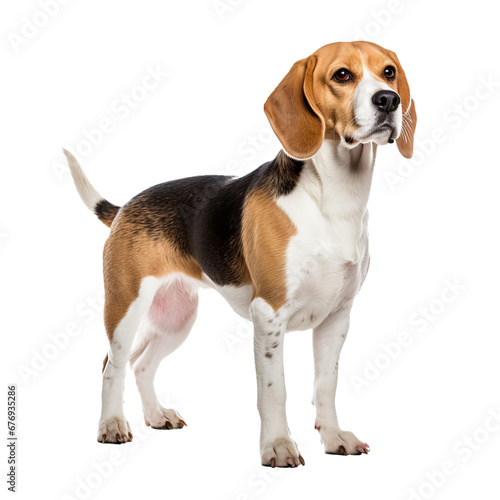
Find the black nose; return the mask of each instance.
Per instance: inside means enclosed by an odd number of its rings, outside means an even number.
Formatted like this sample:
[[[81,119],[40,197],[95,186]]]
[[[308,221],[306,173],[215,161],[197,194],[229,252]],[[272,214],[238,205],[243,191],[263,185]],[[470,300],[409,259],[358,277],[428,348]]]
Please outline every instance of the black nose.
[[[380,110],[388,113],[396,110],[400,103],[400,99],[399,95],[395,92],[386,90],[382,90],[374,94],[372,98],[372,101],[375,105]]]

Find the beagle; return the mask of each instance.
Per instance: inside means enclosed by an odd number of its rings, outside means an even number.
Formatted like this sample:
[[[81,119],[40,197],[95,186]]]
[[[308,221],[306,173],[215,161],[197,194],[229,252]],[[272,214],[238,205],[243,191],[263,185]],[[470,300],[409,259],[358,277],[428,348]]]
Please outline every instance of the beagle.
[[[261,420],[260,451],[262,465],[293,467],[305,463],[289,432],[285,410],[286,395],[283,366],[283,344],[286,331],[313,329],[315,423],[326,453],[345,455],[367,453],[370,447],[352,433],[340,429],[335,407],[339,355],[348,330],[351,305],[365,278],[369,266],[367,208],[377,146],[395,142],[403,157],[411,158],[417,117],[407,80],[396,54],[368,41],[325,45],[307,58],[297,61],[265,102],[264,110],[283,148],[274,159],[241,178],[210,175],[175,180],[148,188],[121,207],[108,202],[92,187],[74,156],[64,150],[77,189],[86,206],[111,230],[104,248],[105,309],[104,321],[110,347],[103,366],[102,411],[98,427],[99,443],[125,443],[132,440],[132,433],[124,415],[122,401],[126,363],[131,363],[139,390],[146,424],[157,429],[182,428],[186,423],[176,410],[163,408],[155,393],[153,382],[159,362],[184,342],[196,318],[199,286],[217,289],[237,313],[253,322],[259,410]]]

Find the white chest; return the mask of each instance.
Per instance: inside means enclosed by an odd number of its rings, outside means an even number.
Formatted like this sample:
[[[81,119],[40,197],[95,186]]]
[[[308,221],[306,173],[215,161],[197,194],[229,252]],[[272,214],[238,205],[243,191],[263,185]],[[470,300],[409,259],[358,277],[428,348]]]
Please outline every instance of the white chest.
[[[287,306],[291,311],[289,322],[289,330],[301,330],[311,328],[325,319],[328,314],[340,307],[348,307],[359,290],[367,271],[368,259],[367,212],[360,220],[331,222],[319,213],[319,209],[305,199],[300,203],[301,211],[295,212],[288,209],[287,212],[297,228],[297,233],[290,241],[287,251]]]
[[[331,162],[327,163],[330,170],[322,172],[323,165],[313,170],[312,166],[302,174],[299,184],[293,192],[279,199],[278,204],[296,226],[297,232],[290,241],[287,250],[287,307],[290,311],[288,328],[292,330],[301,330],[313,327],[320,323],[332,312],[339,308],[350,307],[365,278],[369,263],[367,226],[368,216],[366,205],[371,184],[372,164],[369,160],[364,168],[352,175],[347,169],[339,171],[331,167]]]
[[[332,152],[330,141],[325,141],[321,149],[303,170],[298,184],[290,194],[281,197],[276,201],[298,230],[288,243],[286,251],[286,278],[287,300],[280,313],[283,320],[287,322],[287,331],[313,328],[318,325],[331,313],[340,308],[349,308],[366,275],[369,261],[367,224],[368,218],[367,205],[375,156],[374,146],[370,144],[360,146],[354,151]],[[253,295],[253,287],[249,285],[241,287],[215,285],[208,277],[203,277],[206,283],[220,292],[238,314],[250,320],[249,308]]]

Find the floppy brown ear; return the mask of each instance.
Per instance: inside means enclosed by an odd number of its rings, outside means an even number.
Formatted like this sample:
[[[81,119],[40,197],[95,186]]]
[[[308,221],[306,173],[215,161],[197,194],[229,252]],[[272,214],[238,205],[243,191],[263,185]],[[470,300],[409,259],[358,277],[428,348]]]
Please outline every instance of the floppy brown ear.
[[[402,124],[402,130],[400,136],[397,140],[397,145],[400,152],[405,158],[411,158],[413,154],[414,135],[417,122],[417,117],[415,104],[412,98],[411,98],[409,85],[404,71],[395,53],[391,51],[391,54],[395,60],[397,68],[398,82],[398,91],[401,101],[403,117]]]
[[[264,110],[271,125],[287,154],[298,159],[306,159],[315,154],[321,146],[324,139],[325,125],[323,117],[314,100],[313,89],[313,74],[317,60],[317,56],[313,55],[295,63],[288,73],[269,97],[264,106]]]

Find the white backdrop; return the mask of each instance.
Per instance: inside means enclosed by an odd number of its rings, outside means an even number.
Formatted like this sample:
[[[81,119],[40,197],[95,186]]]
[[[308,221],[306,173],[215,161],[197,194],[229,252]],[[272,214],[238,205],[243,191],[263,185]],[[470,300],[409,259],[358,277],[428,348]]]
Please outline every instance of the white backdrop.
[[[498,123],[500,80],[496,15],[485,0],[475,0],[467,10],[452,2],[395,0],[336,2],[329,1],[199,0],[189,2],[26,0],[3,4],[0,19],[2,38],[0,232],[3,391],[2,408],[6,411],[7,383],[18,385],[18,499],[124,498],[143,497],[228,500],[301,498],[460,499],[492,496],[498,474],[500,431],[498,296]],[[311,332],[288,334],[285,345],[289,425],[307,464],[297,469],[273,470],[259,466],[258,422],[251,330],[214,291],[202,291],[199,318],[187,342],[162,364],[155,383],[163,403],[178,409],[190,426],[178,432],[150,431],[143,423],[139,397],[130,372],[126,380],[125,411],[135,436],[133,445],[105,446],[95,442],[100,406],[101,363],[108,346],[102,323],[101,252],[108,230],[83,206],[64,166],[63,145],[76,152],[93,184],[110,201],[120,205],[149,185],[184,176],[213,173],[243,174],[275,156],[279,147],[263,112],[264,101],[293,63],[329,42],[365,38],[396,51],[405,69],[419,115],[414,160],[403,160],[395,146],[380,147],[370,202],[371,270],[353,309],[351,327],[341,358],[337,405],[341,426],[371,444],[371,454],[358,457],[326,456],[313,427]]]

